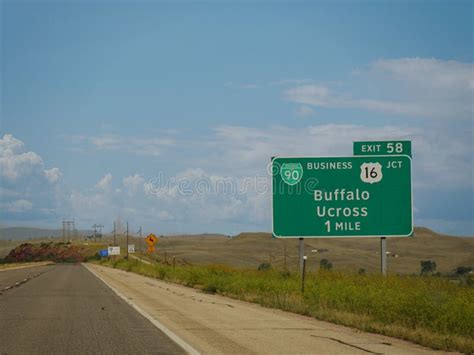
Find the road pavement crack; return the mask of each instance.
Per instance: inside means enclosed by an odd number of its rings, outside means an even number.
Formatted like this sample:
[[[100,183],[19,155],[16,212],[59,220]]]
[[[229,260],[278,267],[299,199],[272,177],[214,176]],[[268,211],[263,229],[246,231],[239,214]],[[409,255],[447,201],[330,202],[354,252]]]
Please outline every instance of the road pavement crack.
[[[371,354],[375,354],[380,355],[384,353],[382,353],[374,352],[370,350],[360,347],[356,345],[345,342],[339,339],[334,338],[330,337],[314,335],[310,335],[313,337],[327,339],[335,341],[344,345],[346,345],[363,351]]]

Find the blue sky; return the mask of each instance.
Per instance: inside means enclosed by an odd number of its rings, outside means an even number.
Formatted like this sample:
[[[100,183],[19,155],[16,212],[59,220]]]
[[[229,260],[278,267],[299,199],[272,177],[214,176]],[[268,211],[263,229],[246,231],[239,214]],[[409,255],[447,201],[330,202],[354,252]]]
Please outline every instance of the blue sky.
[[[59,226],[62,218],[74,217],[83,229],[100,222],[110,230],[114,217],[164,233],[221,232],[231,234],[249,230],[270,230],[269,195],[252,188],[235,193],[224,192],[181,194],[178,181],[232,179],[238,185],[259,176],[265,178],[265,167],[271,155],[350,155],[352,139],[409,139],[413,140],[415,223],[442,232],[474,236],[473,213],[473,63],[472,2],[453,1],[411,2],[229,2],[225,3],[94,1],[2,1],[2,51],[0,217],[3,225]],[[150,189],[160,176],[169,183],[169,189]]]

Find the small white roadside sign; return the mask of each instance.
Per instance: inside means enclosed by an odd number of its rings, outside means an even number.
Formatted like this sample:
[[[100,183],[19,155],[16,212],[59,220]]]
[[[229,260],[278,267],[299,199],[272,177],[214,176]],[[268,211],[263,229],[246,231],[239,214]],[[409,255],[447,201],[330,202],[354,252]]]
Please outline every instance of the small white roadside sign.
[[[128,245],[128,253],[135,253],[135,246],[133,245]]]
[[[118,246],[109,246],[108,249],[108,255],[111,256],[116,255],[120,255],[120,247]]]

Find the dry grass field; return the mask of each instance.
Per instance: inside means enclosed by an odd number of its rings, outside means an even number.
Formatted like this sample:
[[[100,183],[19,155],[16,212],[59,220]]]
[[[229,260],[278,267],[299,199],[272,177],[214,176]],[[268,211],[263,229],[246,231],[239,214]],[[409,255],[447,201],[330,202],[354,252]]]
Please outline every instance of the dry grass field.
[[[284,269],[285,263],[285,248],[287,269],[296,270],[298,262],[298,240],[287,240],[275,239],[268,233],[243,233],[233,238],[217,235],[177,236],[160,238],[156,246],[155,256],[162,260],[166,257],[169,262],[174,255],[177,260],[192,264],[223,264],[235,267],[256,268],[262,263],[271,261],[272,267]],[[420,273],[420,260],[432,260],[436,262],[438,271],[445,273],[452,272],[458,266],[474,266],[474,238],[468,237],[455,237],[438,234],[426,228],[415,228],[415,238],[388,238],[387,249],[390,253],[387,259],[389,272],[406,274]],[[375,272],[379,270],[379,238],[343,238],[339,239],[305,239],[305,253],[308,257],[308,271],[317,271],[321,258],[326,258],[332,263],[335,270],[358,270],[363,267],[367,272]],[[138,240],[133,241],[138,248]],[[144,251],[146,243],[141,243]],[[121,244],[125,245],[121,238]]]
[[[211,234],[161,237],[156,245],[156,252],[151,256],[164,261],[165,255],[169,263],[174,256],[178,262],[201,265],[210,264],[223,264],[240,268],[257,268],[262,262],[271,263],[274,268],[281,269],[285,268],[285,249],[287,269],[296,270],[298,261],[298,240],[290,239],[286,240],[275,239],[268,233],[242,233],[232,238],[223,235]],[[407,274],[420,273],[420,260],[432,260],[436,262],[438,271],[445,273],[451,272],[458,266],[474,266],[474,237],[456,237],[438,234],[426,228],[415,228],[415,238],[387,238],[387,249],[390,253],[387,259],[389,272]],[[322,258],[328,259],[332,263],[335,270],[349,270],[356,271],[362,268],[369,272],[379,271],[379,238],[341,238],[339,239],[305,239],[305,253],[308,257],[308,271],[316,271]],[[0,257],[4,257],[12,248],[26,241],[18,240],[12,241],[0,240]],[[117,236],[117,243],[125,248],[125,236]],[[138,238],[130,237],[130,244],[135,244],[137,251],[140,245]],[[112,243],[110,235],[97,243],[108,245]],[[35,243],[53,240],[49,238],[38,238],[27,242]],[[81,244],[85,243],[94,244],[91,240],[76,239],[73,243]],[[146,250],[146,243],[142,240],[142,250]],[[63,238],[55,238],[56,242]]]

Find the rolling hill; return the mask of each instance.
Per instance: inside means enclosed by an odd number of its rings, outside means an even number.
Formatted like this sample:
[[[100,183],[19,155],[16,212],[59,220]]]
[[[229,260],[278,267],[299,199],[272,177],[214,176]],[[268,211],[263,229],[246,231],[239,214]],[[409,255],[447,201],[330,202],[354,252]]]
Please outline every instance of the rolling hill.
[[[171,261],[174,256],[177,261],[192,264],[224,264],[236,267],[257,268],[262,263],[271,263],[274,268],[285,269],[296,270],[298,263],[298,239],[274,239],[270,233],[252,233],[246,232],[232,238],[217,234],[183,235],[161,237],[156,245],[156,252],[151,256]],[[458,266],[474,266],[474,237],[458,237],[439,234],[427,228],[417,227],[413,238],[387,238],[387,249],[390,253],[387,262],[389,272],[405,274],[419,273],[421,260],[432,260],[436,262],[438,271],[445,273],[452,272]],[[333,265],[334,269],[350,270],[357,271],[362,268],[369,272],[378,272],[380,263],[379,238],[340,238],[338,239],[305,239],[305,253],[308,257],[308,271],[316,271],[319,267],[319,263],[322,258],[328,259]],[[62,237],[62,230],[53,230],[16,227],[18,228],[5,228],[0,231],[0,257],[6,255],[8,251],[28,238],[33,238],[33,242],[45,240],[44,236]],[[113,239],[108,235],[97,242],[110,246]],[[126,240],[123,235],[117,235],[117,243],[125,249]],[[137,252],[140,244],[138,238],[130,237],[130,244],[135,244]],[[81,244],[85,242],[81,237],[73,242]],[[146,243],[142,240],[142,251],[146,250]]]
[[[221,236],[190,236],[182,237],[178,236],[161,238],[157,245],[157,254],[162,260],[166,252],[168,261],[174,256],[178,259],[193,264],[207,264],[212,263],[232,265],[232,266],[257,268],[261,263],[271,262],[272,266],[283,269],[285,264],[285,252],[287,268],[296,270],[298,263],[298,240],[273,239],[270,233],[242,233],[232,239]],[[468,237],[456,237],[439,234],[426,228],[415,228],[415,236],[411,238],[387,238],[387,249],[390,253],[387,262],[389,272],[404,273],[420,273],[420,260],[434,260],[437,264],[437,270],[445,273],[453,271],[457,266],[474,266],[474,238]],[[368,272],[375,272],[379,270],[380,261],[379,246],[379,238],[342,238],[338,239],[305,239],[305,253],[308,257],[308,270],[313,271],[319,268],[319,263],[322,258],[328,259],[333,265],[335,269],[341,269],[358,271],[361,267]]]

